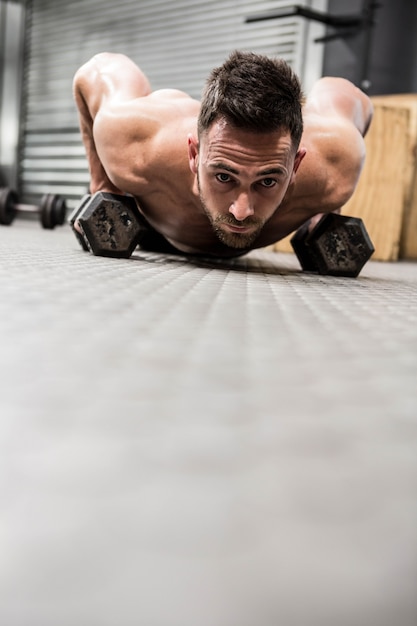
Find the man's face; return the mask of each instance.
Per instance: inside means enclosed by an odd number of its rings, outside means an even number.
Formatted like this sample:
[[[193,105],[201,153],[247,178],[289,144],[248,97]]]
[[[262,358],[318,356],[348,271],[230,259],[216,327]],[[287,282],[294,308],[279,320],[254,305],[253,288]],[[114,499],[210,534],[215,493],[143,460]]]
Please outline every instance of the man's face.
[[[247,248],[256,240],[266,223],[273,215],[281,203],[287,190],[304,155],[302,150],[295,155],[289,131],[274,131],[270,133],[257,133],[233,127],[225,119],[220,119],[201,137],[199,146],[191,136],[189,140],[190,169],[196,174],[200,199],[205,212],[217,236],[225,245],[235,248]]]

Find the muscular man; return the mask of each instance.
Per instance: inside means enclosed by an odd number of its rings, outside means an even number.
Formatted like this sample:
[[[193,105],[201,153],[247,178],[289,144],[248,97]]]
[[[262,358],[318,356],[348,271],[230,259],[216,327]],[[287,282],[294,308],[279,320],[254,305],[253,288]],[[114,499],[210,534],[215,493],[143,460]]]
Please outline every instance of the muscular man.
[[[322,78],[315,85],[303,105],[300,83],[291,69],[284,61],[250,53],[234,52],[221,67],[214,69],[208,79],[201,104],[181,91],[167,89],[153,92],[145,75],[132,61],[123,55],[103,53],[96,56],[78,70],[74,80],[74,91],[91,177],[91,192],[104,191],[133,195],[142,214],[159,239],[174,249],[185,253],[224,256],[234,256],[278,241],[318,214],[339,210],[353,193],[363,164],[365,152],[363,138],[371,120],[372,106],[368,97],[347,80],[336,78]]]

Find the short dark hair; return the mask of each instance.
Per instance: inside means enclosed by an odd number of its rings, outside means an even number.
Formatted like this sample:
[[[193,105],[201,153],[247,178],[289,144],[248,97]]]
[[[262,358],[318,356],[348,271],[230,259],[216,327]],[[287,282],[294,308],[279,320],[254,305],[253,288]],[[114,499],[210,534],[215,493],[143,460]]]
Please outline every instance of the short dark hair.
[[[202,97],[201,108],[198,121],[198,132],[200,137],[218,118],[224,118],[234,126],[261,133],[273,131],[283,128],[289,130],[295,147],[299,145],[303,128],[302,114],[301,110],[303,97],[300,81],[290,66],[282,59],[269,57],[249,52],[234,51],[222,65],[212,70],[208,78]]]

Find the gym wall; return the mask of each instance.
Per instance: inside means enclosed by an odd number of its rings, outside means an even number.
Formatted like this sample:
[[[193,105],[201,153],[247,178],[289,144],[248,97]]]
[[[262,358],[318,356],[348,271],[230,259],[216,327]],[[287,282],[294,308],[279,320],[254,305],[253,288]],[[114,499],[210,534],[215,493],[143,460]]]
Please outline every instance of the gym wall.
[[[379,6],[375,13],[375,24],[372,37],[369,72],[370,87],[368,91],[370,95],[406,93],[417,93],[417,0],[375,0]],[[361,48],[364,44],[362,33],[359,33],[330,41],[325,45],[324,56],[323,74],[343,76],[359,85]],[[329,0],[328,11],[333,15],[350,15],[361,12],[365,0]]]
[[[146,72],[154,89],[168,87],[182,89],[194,97],[199,98],[206,77],[212,67],[221,63],[234,48],[245,49],[285,58],[299,74],[306,90],[321,75],[323,44],[314,44],[314,39],[323,34],[323,26],[298,18],[273,19],[249,24],[244,21],[249,15],[288,6],[288,0],[209,0],[118,0],[37,0],[27,0],[26,43],[23,108],[21,131],[19,174],[19,190],[25,202],[36,202],[46,192],[63,194],[72,208],[88,188],[89,176],[78,129],[77,115],[72,96],[72,79],[76,69],[95,54],[102,51],[122,52],[128,55]],[[304,0],[299,3],[324,12],[327,7],[327,0]]]

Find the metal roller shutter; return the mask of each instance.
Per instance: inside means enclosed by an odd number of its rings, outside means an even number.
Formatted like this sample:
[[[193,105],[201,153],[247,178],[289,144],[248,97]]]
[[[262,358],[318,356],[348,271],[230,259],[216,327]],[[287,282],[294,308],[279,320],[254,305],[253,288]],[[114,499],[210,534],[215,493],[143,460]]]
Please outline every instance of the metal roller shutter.
[[[210,68],[221,63],[233,49],[244,49],[285,58],[299,74],[304,83],[308,72],[317,77],[321,75],[321,46],[312,43],[312,35],[317,33],[317,27],[299,18],[276,19],[248,24],[244,20],[250,14],[274,10],[289,4],[284,0],[265,0],[256,3],[252,0],[121,0],[117,3],[105,0],[28,0],[23,119],[19,183],[23,198],[35,203],[44,192],[61,193],[72,207],[85,192],[90,179],[78,129],[77,114],[72,98],[72,79],[76,69],[95,54],[102,51],[121,52],[131,57],[147,74],[154,88],[171,87],[181,89],[198,98]],[[328,0],[308,0],[299,3],[323,10]],[[304,63],[309,49],[309,63]]]

